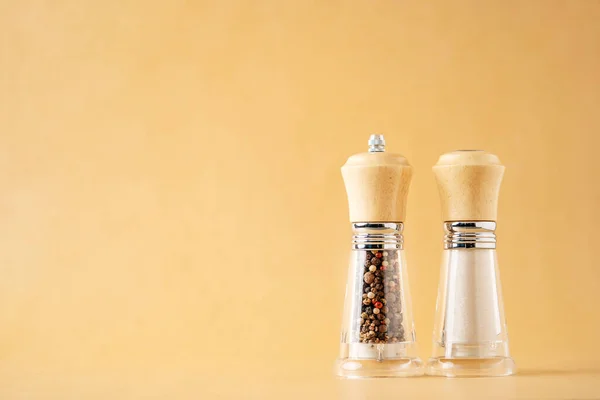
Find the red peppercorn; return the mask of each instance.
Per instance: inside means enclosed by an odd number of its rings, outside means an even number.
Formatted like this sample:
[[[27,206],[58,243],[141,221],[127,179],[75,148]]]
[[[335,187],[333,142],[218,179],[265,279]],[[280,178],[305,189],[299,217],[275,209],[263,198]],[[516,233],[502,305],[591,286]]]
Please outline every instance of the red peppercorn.
[[[375,305],[376,308],[381,309],[383,306],[384,305],[380,302],[376,302]]]
[[[382,253],[381,252],[377,252],[376,255],[377,258],[381,258],[382,257]]]
[[[380,270],[385,271],[386,269],[386,267],[382,265],[380,268]]]

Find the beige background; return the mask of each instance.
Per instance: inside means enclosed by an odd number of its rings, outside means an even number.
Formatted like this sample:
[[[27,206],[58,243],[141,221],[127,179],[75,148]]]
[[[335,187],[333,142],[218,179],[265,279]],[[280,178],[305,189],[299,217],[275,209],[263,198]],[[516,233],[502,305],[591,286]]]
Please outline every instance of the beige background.
[[[329,379],[337,350],[350,236],[345,193],[339,169],[349,155],[365,150],[369,133],[385,133],[390,151],[403,153],[414,166],[405,235],[418,338],[423,359],[430,353],[442,234],[438,197],[431,169],[440,153],[461,148],[481,148],[498,154],[507,167],[499,208],[499,254],[512,353],[522,371],[561,371],[596,368],[600,359],[600,269],[594,255],[600,222],[598,149],[600,128],[600,1],[591,0],[553,1],[101,1],[0,1],[0,398],[210,398],[270,379]]]

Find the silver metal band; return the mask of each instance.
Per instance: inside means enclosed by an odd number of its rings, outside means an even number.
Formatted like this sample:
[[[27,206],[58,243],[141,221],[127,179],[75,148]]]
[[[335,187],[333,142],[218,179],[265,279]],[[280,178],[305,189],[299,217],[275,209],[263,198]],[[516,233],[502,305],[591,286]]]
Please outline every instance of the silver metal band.
[[[366,222],[362,223],[353,223],[352,226],[354,233],[352,241],[352,249],[357,250],[370,250],[393,249],[403,249],[403,224],[398,222]]]
[[[450,222],[444,222],[444,229],[445,233],[444,240],[444,249],[458,249],[462,248],[489,249],[496,249],[496,237],[495,232],[496,226],[496,222],[492,221],[452,221]]]

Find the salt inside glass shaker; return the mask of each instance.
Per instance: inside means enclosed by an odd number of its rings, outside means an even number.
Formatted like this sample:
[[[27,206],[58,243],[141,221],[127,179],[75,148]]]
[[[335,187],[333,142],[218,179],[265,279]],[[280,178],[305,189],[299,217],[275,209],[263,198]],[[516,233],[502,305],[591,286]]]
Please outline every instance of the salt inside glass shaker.
[[[472,151],[457,151],[442,155],[433,169],[438,184],[445,230],[444,247],[436,308],[436,316],[433,339],[433,352],[426,369],[427,374],[450,377],[469,376],[505,376],[515,373],[515,362],[510,358],[507,329],[505,319],[496,251],[496,227],[498,194],[504,170],[497,156],[478,150]]]
[[[351,257],[348,273],[341,339],[340,355],[335,364],[335,375],[346,378],[381,377],[401,377],[423,375],[422,361],[417,357],[417,348],[402,235],[408,189],[412,175],[412,170],[407,160],[402,155],[385,153],[385,141],[382,135],[372,135],[369,141],[369,151],[351,156],[341,170],[346,187],[353,233]]]

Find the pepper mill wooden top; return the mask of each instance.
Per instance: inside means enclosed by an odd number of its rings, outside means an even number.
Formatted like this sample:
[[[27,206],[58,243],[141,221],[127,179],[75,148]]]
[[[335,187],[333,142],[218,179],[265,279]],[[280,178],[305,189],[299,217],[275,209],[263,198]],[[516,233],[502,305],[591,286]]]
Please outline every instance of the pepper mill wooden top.
[[[401,222],[405,220],[407,196],[412,174],[412,168],[404,156],[384,152],[384,144],[377,150],[356,154],[350,157],[341,169],[346,189],[349,206],[350,222]],[[370,145],[374,136],[379,136],[383,142],[383,137],[379,135],[373,135],[369,141]]]
[[[437,182],[440,196],[443,221],[496,221],[499,191],[505,168],[496,155],[478,150],[463,150],[442,154],[433,169]]]

